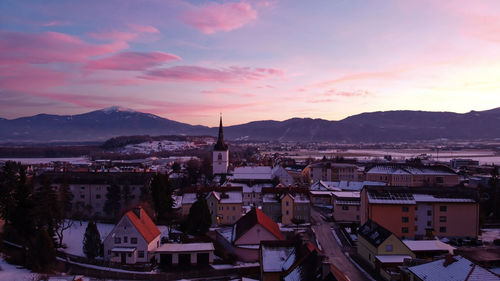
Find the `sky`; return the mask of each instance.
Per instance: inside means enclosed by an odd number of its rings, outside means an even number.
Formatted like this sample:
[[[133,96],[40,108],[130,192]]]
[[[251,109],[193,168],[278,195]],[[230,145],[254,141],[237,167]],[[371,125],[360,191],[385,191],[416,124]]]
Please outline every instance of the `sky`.
[[[55,114],[78,114],[111,106],[118,106],[149,113],[185,123],[216,126],[221,111],[226,125],[239,124],[257,120],[283,120],[295,117],[306,117],[339,120],[357,113],[390,110],[415,110],[464,112],[500,107],[500,1],[469,0],[440,1],[430,0],[359,1],[353,0],[190,1],[186,0],[138,0],[32,1],[4,0],[0,3],[0,117],[9,119],[42,113]]]

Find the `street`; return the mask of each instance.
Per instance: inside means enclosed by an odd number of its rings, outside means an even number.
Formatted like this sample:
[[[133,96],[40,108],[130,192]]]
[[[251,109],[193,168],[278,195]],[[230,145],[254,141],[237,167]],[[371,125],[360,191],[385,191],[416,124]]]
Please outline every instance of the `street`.
[[[323,220],[320,213],[312,207],[311,212],[312,219],[313,221],[312,228],[316,234],[317,239],[321,245],[324,255],[328,257],[330,263],[337,267],[340,270],[352,281],[368,280],[366,276],[355,266],[352,263],[345,255],[342,250],[341,246],[339,246],[332,233],[331,228],[333,225],[333,223],[329,223]]]

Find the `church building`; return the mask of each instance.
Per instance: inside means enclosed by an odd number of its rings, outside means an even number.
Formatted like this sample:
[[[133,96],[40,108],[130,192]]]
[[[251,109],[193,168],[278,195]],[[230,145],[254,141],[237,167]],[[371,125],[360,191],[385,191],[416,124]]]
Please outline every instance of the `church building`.
[[[229,154],[228,145],[224,141],[223,130],[222,119],[221,115],[220,120],[218,138],[213,150],[213,175],[223,175],[228,173],[229,161]]]

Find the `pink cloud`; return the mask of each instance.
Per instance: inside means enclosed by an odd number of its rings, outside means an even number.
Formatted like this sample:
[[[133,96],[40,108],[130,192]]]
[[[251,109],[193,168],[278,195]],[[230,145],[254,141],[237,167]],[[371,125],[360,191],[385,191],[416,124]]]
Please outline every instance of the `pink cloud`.
[[[173,61],[182,60],[181,58],[175,55],[167,53],[156,51],[158,52],[122,52],[106,58],[95,60],[89,61],[86,67],[87,69],[128,70],[134,70],[138,71],[161,65],[161,64]]]
[[[255,10],[247,3],[242,2],[238,3],[225,3],[221,4],[213,2],[192,9],[181,16],[181,20],[185,23],[201,31],[206,34],[212,34],[221,31],[230,31],[241,27],[249,23],[253,20],[257,18],[257,11]]]
[[[353,90],[347,91],[343,90],[331,89],[332,90],[328,90],[324,95],[325,96],[335,96],[350,97],[354,97],[367,96],[372,95],[372,93],[368,91],[364,90]]]
[[[44,64],[58,62],[80,62],[84,61],[90,57],[109,54],[129,47],[125,42],[113,42],[109,44],[98,45],[85,42],[77,37],[61,33],[53,32],[47,32],[35,34],[16,32],[0,32],[0,61],[2,65],[6,65],[23,63],[40,64]]]
[[[49,68],[42,67],[23,64],[24,65],[17,65],[6,67],[0,67],[0,89],[12,91],[18,91],[22,92],[33,91],[43,91],[53,87],[64,85],[66,81],[70,79],[71,74],[66,72],[56,71]]]
[[[285,72],[274,69],[265,70],[262,68],[256,69],[248,67],[243,67],[233,66],[226,68],[219,69],[194,66],[176,66],[172,67],[148,71],[142,78],[146,79],[168,81],[179,81],[218,82],[239,82],[260,80],[265,78],[276,77],[282,77]]]
[[[134,39],[138,36],[138,34],[133,32],[127,32],[113,31],[109,31],[107,32],[93,33],[89,33],[89,36],[99,40],[118,41],[130,41]]]

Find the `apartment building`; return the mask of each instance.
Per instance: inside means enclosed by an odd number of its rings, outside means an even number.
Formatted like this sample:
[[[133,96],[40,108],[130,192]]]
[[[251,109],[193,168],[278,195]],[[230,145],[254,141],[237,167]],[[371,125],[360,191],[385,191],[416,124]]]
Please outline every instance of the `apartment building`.
[[[309,174],[309,178],[314,182],[319,181],[358,181],[358,166],[353,164],[341,163],[337,163],[326,161],[323,162],[315,163],[308,166],[303,172]]]
[[[234,224],[242,215],[243,211],[242,207],[243,203],[242,198],[242,191],[212,191],[207,195],[206,199],[210,213],[212,217],[212,225],[229,224]]]
[[[444,166],[419,166],[397,165],[377,165],[366,170],[366,181],[374,181],[383,182],[390,186],[406,186],[410,187],[433,186],[455,186],[459,184],[459,176],[452,170]]]
[[[456,189],[440,190],[433,188],[412,189],[405,187],[365,187],[361,193],[361,225],[371,219],[401,238],[421,238],[426,236],[451,237],[477,237],[479,229],[479,205],[472,194],[460,192]]]

